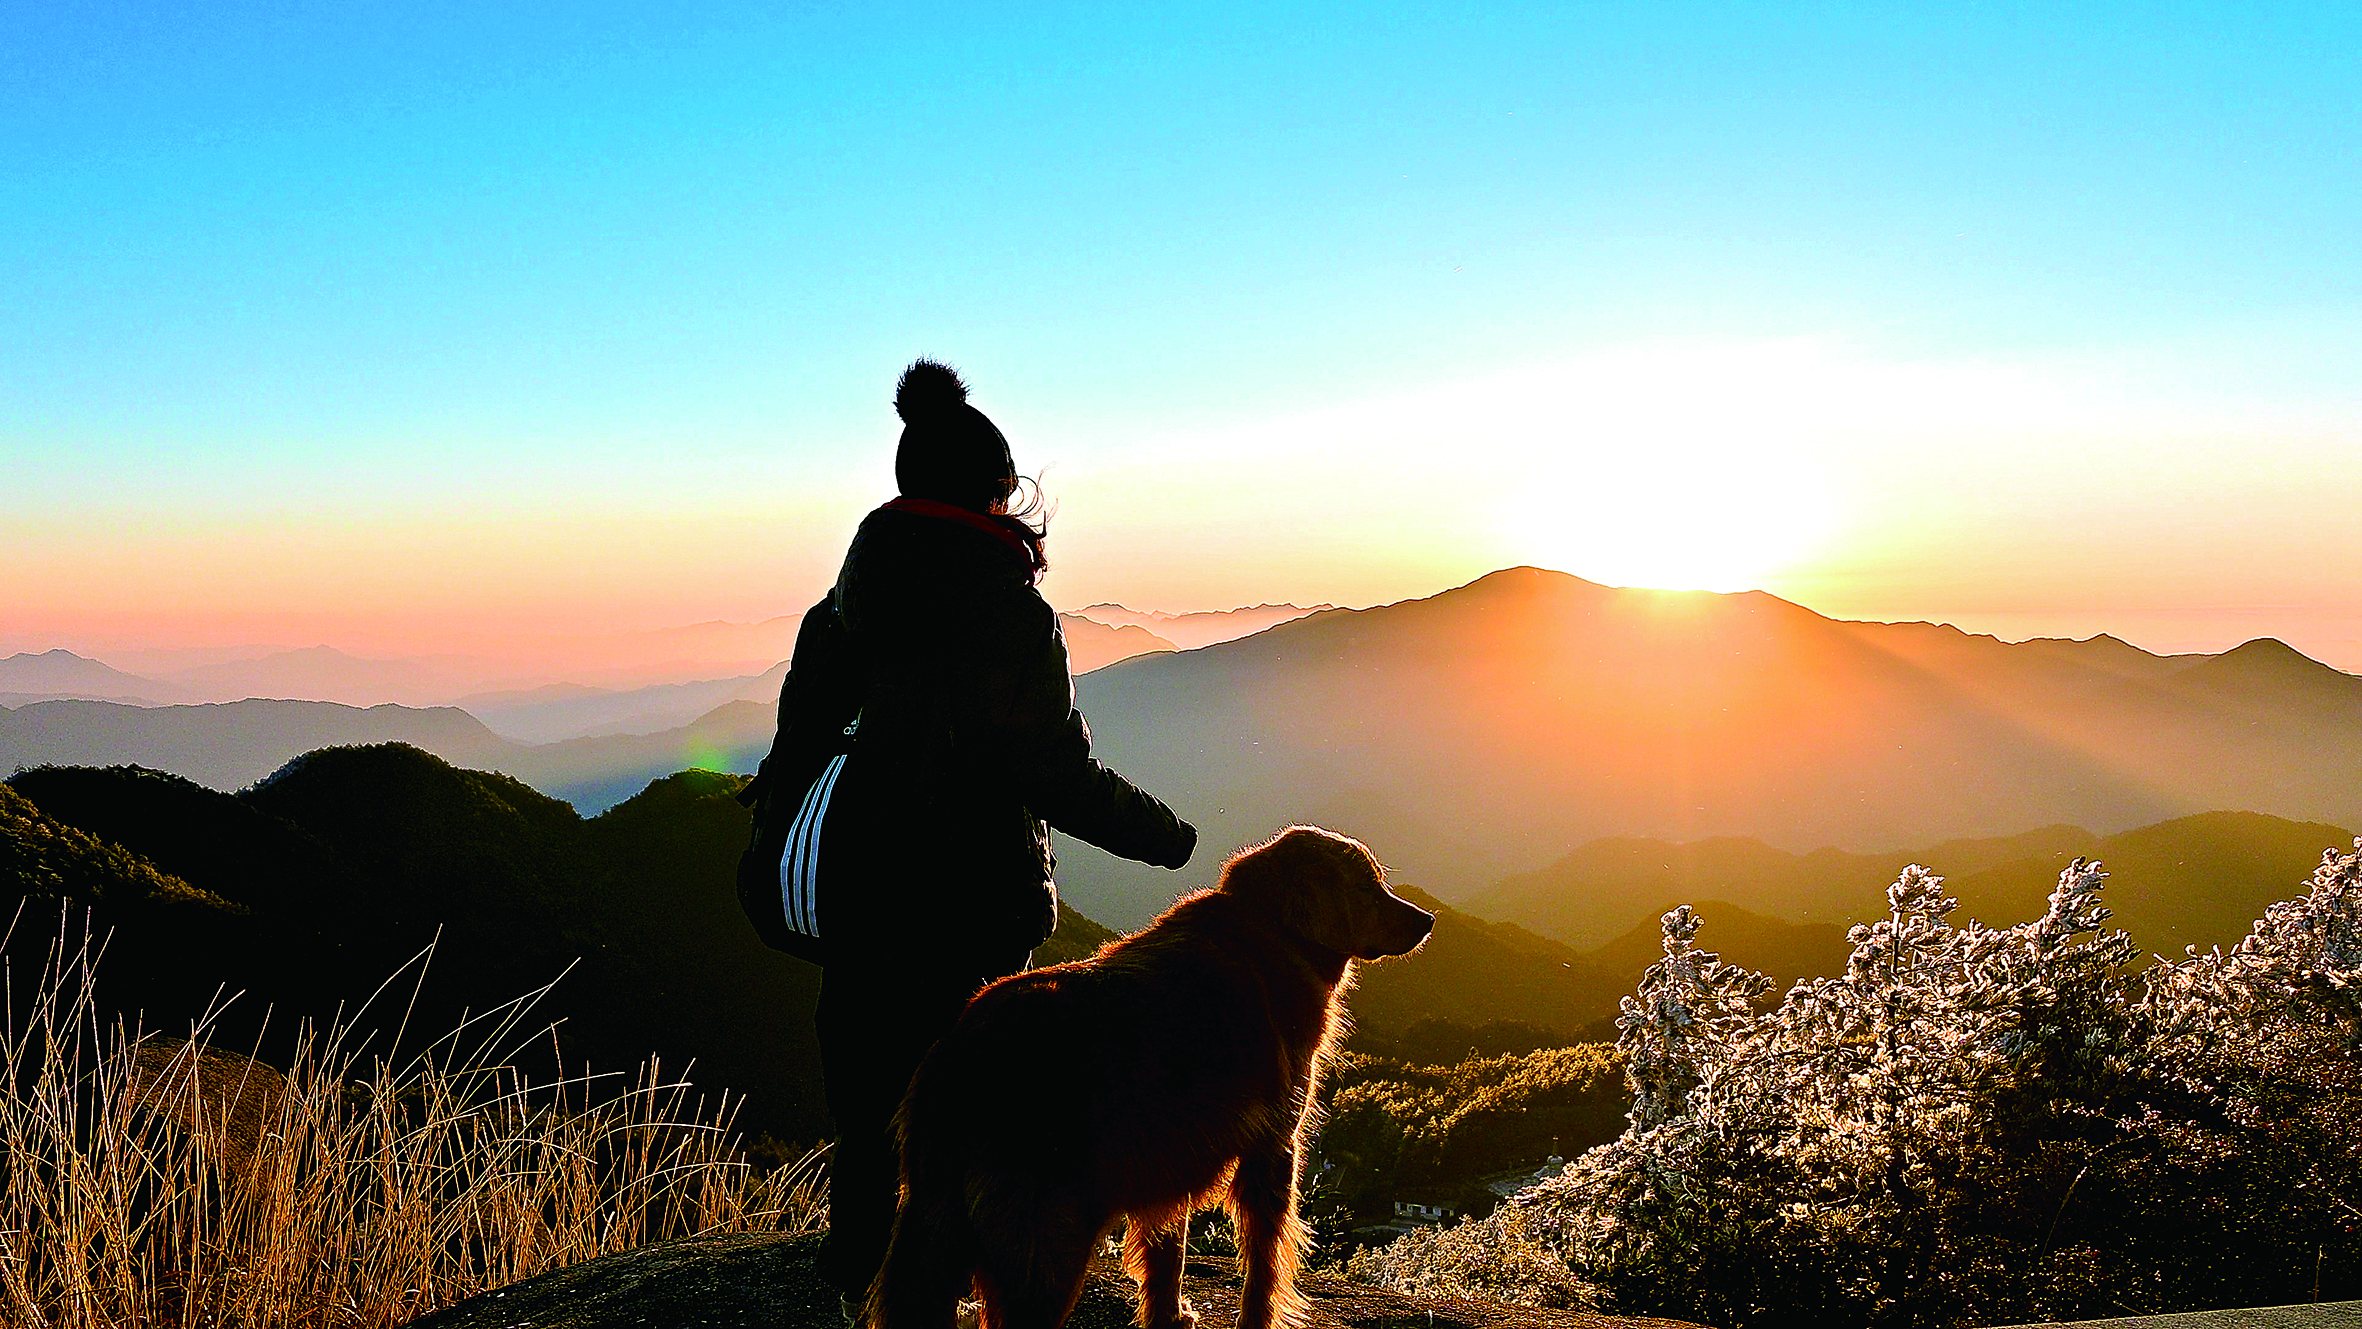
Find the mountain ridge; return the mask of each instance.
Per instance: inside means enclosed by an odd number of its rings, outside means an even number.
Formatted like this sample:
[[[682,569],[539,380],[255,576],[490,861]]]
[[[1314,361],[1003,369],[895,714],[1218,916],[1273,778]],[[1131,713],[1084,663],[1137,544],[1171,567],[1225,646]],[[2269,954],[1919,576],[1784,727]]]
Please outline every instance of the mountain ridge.
[[[1361,610],[1333,610],[1200,650],[1131,660],[1077,682],[1105,759],[1220,838],[1242,838],[1302,818],[1356,831],[1444,899],[1458,899],[1607,834],[1682,840],[1745,834],[1794,849],[1924,844],[2065,822],[2111,831],[2223,807],[2347,825],[2362,820],[2362,793],[2343,775],[2362,754],[2362,679],[2320,665],[2284,687],[2276,671],[2192,669],[2212,657],[2160,657],[2109,641],[2006,643],[1946,626],[1838,621],[1768,593],[1652,592],[1606,587],[1540,568],[1503,569],[1439,595]],[[1078,897],[1113,921],[1135,922],[1162,904],[1154,877],[1078,845],[1068,859]]]
[[[2362,755],[2362,681],[2271,641],[2212,656],[2155,656],[2108,636],[2008,643],[1946,625],[1841,621],[1766,593],[1634,592],[1527,566],[1501,570],[1437,595],[1364,609],[1327,609],[1213,646],[1133,657],[1081,675],[1076,690],[1105,760],[1197,823],[1210,842],[1250,843],[1295,820],[1350,830],[1442,899],[1464,900],[1606,836],[1678,841],[1744,835],[1797,852],[1829,845],[1864,853],[2066,823],[2109,833],[2197,812],[2234,807],[2331,825],[2362,824],[2362,793],[2344,775]],[[308,747],[382,740],[409,741],[465,765],[505,771],[594,813],[681,767],[749,771],[770,741],[768,699],[739,698],[665,730],[525,745],[395,708],[261,726],[239,711],[157,708],[145,716],[95,703],[30,704],[0,713],[0,770],[31,764],[137,761],[234,789]],[[1172,898],[1171,881],[1062,837],[1062,884],[1095,915],[1126,926],[1144,921]]]

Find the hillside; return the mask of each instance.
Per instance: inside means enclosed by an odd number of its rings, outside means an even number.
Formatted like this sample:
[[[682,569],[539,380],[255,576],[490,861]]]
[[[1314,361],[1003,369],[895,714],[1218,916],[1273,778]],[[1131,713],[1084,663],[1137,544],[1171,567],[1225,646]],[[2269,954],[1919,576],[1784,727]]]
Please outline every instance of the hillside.
[[[2327,849],[2352,849],[2356,833],[2330,824],[2288,821],[2252,813],[2218,812],[2177,819],[2096,839],[2084,846],[2062,845],[2043,854],[1949,876],[1946,889],[1962,902],[1962,912],[1998,921],[2015,922],[2038,914],[2067,862],[2078,855],[2101,861],[2110,874],[2106,898],[2116,915],[2111,924],[2129,932],[2142,954],[2179,958],[2186,946],[2229,948],[2246,935],[2268,905],[2300,894]]]
[[[776,702],[787,667],[782,663],[758,674],[653,685],[627,690],[608,690],[560,684],[515,694],[486,694],[456,702],[500,736],[528,744],[554,743],[576,738],[616,735],[645,735],[688,726],[717,708],[737,701]]]
[[[1800,979],[1842,976],[1852,950],[1845,927],[1832,923],[1795,923],[1755,913],[1721,900],[1705,899],[1689,902],[1703,921],[1697,944],[1726,961],[1773,977],[1776,991],[1783,991]],[[1590,962],[1608,974],[1621,976],[1625,991],[1637,987],[1645,970],[1663,959],[1663,930],[1658,916],[1653,915],[1588,955]],[[1589,1032],[1596,1037],[1613,1037],[1608,1031],[1593,1027]]]
[[[1681,841],[1746,836],[1795,851],[1830,844],[1856,851],[2001,835],[2067,822],[2107,833],[2215,808],[2246,808],[2298,821],[2362,822],[2362,788],[2349,777],[2362,753],[2362,682],[2272,643],[2253,643],[2217,657],[2156,657],[2116,641],[2003,643],[1931,624],[1841,623],[1761,592],[1726,595],[1622,590],[1522,567],[1425,599],[1365,610],[1331,610],[1200,650],[1128,660],[1078,681],[1080,700],[1109,763],[1173,803],[1216,843],[1245,841],[1296,819],[1358,833],[1407,877],[1457,901],[1607,835]],[[1086,909],[1113,922],[1139,922],[1170,898],[1171,884],[1077,845],[1067,857],[1069,887]]]
[[[223,703],[147,707],[97,701],[63,700],[33,703],[0,712],[0,772],[49,764],[95,766],[133,764],[169,771],[218,790],[238,789],[270,774],[298,754],[328,746],[390,742],[406,743],[456,762],[477,766],[496,765],[519,749],[461,710],[443,707],[421,709],[388,704],[363,708],[327,702],[258,699]]]
[[[379,983],[431,943],[436,951],[411,1026],[438,1030],[567,974],[537,1010],[536,1022],[563,1017],[561,1044],[568,1058],[614,1068],[653,1052],[677,1067],[695,1060],[697,1083],[750,1094],[749,1124],[785,1138],[811,1138],[823,1129],[810,1024],[818,971],[760,947],[737,910],[729,881],[748,830],[736,776],[681,771],[591,819],[505,775],[458,769],[418,749],[386,745],[311,752],[243,793],[228,795],[164,773],[134,768],[44,768],[21,773],[0,791],[62,833],[104,846],[141,872],[219,897],[207,918],[160,927],[123,913],[124,945],[141,956],[182,957],[138,993],[151,1022],[186,1022],[222,987],[248,994],[222,1029],[235,1041],[254,1037],[266,1008],[279,1018],[358,1008]],[[1454,1058],[1470,1043],[1452,1030],[1515,1026],[1528,1047],[1564,1042],[1608,1016],[1639,974],[1610,969],[1514,925],[1489,923],[1402,887],[1439,916],[1433,939],[1416,955],[1364,967],[1352,1002],[1359,1046],[1399,1051],[1437,1041]],[[1116,934],[1063,907],[1059,931],[1035,955],[1039,965],[1086,957]],[[38,893],[28,880],[0,876],[16,893]],[[1212,855],[1192,879],[1211,879]]]
[[[1714,930],[1708,945],[1753,955],[1756,942],[1736,943],[1710,899],[1731,902],[1730,908],[1842,935],[1845,924],[1884,914],[1885,888],[1911,862],[1943,872],[1964,916],[2004,925],[2039,915],[2060,871],[2076,856],[2099,859],[2112,874],[2107,902],[2143,951],[2177,955],[2185,945],[2232,945],[2266,905],[2294,894],[2327,849],[2351,845],[2354,834],[2337,826],[2244,813],[2217,812],[2178,818],[2108,836],[2071,826],[2048,827],[2017,836],[1948,842],[1910,851],[1855,855],[1830,848],[1794,855],[1751,839],[1723,838],[1680,844],[1632,838],[1598,840],[1535,872],[1513,875],[1468,900],[1469,908],[1577,946],[1621,954],[1611,934],[1638,935],[1653,952],[1659,914],[1678,903],[1697,903]],[[1798,937],[1772,946],[1803,945],[1815,945]]]
[[[772,741],[776,705],[767,701],[731,701],[701,714],[688,724],[648,734],[613,734],[534,745],[504,739],[464,710],[383,705],[361,708],[328,702],[264,700],[155,707],[75,700],[38,702],[0,711],[0,773],[46,765],[79,766],[138,765],[168,772],[220,791],[240,789],[268,775],[302,753],[326,747],[401,742],[465,767],[501,771],[593,814],[612,806],[666,775],[687,768],[751,772]]]
[[[1359,966],[1350,1004],[1356,1030],[1352,1047],[1410,1061],[1449,1062],[1471,1054],[1497,1055],[1590,1040],[1614,1040],[1612,1022],[1621,999],[1634,991],[1644,970],[1663,957],[1656,917],[1594,950],[1580,950],[1512,923],[1491,921],[1459,910],[1412,886],[1394,882],[1395,891],[1437,915],[1430,940],[1410,956]],[[1708,924],[1700,942],[1729,961],[1769,973],[1781,981],[1841,973],[1849,950],[1843,929],[1832,924],[1795,924],[1710,901],[1697,903]]]
[[[201,938],[125,922],[117,943],[135,953],[190,954],[179,981],[154,983],[140,994],[150,1027],[183,1024],[221,989],[246,993],[220,1027],[227,1046],[255,1037],[264,1010],[275,1007],[274,1027],[361,1008],[376,988],[431,942],[436,953],[414,1000],[404,977],[399,996],[371,1007],[363,1022],[388,1039],[408,1008],[411,1034],[455,1028],[463,1011],[483,1012],[565,976],[536,1009],[527,1027],[560,1019],[559,1046],[571,1066],[626,1070],[653,1053],[703,1086],[749,1094],[745,1125],[784,1138],[815,1138],[825,1130],[810,1023],[818,972],[760,946],[737,911],[728,878],[747,831],[736,777],[690,773],[659,783],[604,817],[590,820],[506,777],[456,769],[418,750],[389,745],[313,753],[242,795],[226,795],[175,777],[133,770],[57,769],[20,773],[10,784],[49,817],[121,844],[168,872],[246,908]]]
[[[1141,654],[1176,650],[1174,643],[1146,628],[1133,624],[1111,625],[1073,614],[1059,614],[1058,619],[1068,649],[1070,673],[1080,674]]]
[[[271,1028],[362,1009],[377,987],[431,943],[435,956],[414,999],[407,976],[362,1019],[384,1041],[406,1018],[412,1034],[437,1033],[564,976],[536,1008],[527,1029],[560,1019],[558,1043],[570,1066],[619,1071],[653,1053],[704,1088],[748,1095],[742,1125],[791,1141],[826,1133],[812,1023],[819,971],[761,946],[737,908],[731,880],[749,831],[737,776],[687,770],[660,780],[592,819],[504,775],[460,769],[412,747],[385,745],[312,751],[241,794],[225,794],[171,774],[134,768],[41,768],[0,784],[0,912],[32,899],[38,916],[9,941],[19,977],[34,973],[59,925],[58,900],[97,907],[97,924],[118,929],[105,972],[120,1009],[144,1011],[148,1027],[182,1028],[222,992],[243,994],[217,1026],[223,1046],[244,1046]],[[1036,957],[1045,964],[1087,955],[1114,934],[1063,908],[1059,931]]]
[[[1617,998],[1632,988],[1639,971],[1620,976],[1603,970],[1570,948],[1511,924],[1490,922],[1451,907],[1415,887],[1394,882],[1396,892],[1437,915],[1429,941],[1410,956],[1359,966],[1349,1005],[1357,1028],[1356,1047],[1391,1049],[1425,1021],[1437,1021],[1473,1029],[1506,1021],[1551,1034],[1545,1042],[1572,1042],[1588,1026],[1613,1013]]]
[[[2099,837],[2078,827],[2051,826],[2013,836],[1950,841],[1921,850],[1856,854],[1826,847],[1798,855],[1747,837],[1720,837],[1683,843],[1634,837],[1609,837],[1581,846],[1545,868],[1511,875],[1469,897],[1467,906],[1487,916],[1513,921],[1578,947],[1595,947],[1636,926],[1651,927],[1667,908],[1708,898],[1739,902],[1747,909],[1799,923],[1853,923],[1884,912],[1885,888],[1910,863],[1919,862],[1956,875],[2098,841]]]

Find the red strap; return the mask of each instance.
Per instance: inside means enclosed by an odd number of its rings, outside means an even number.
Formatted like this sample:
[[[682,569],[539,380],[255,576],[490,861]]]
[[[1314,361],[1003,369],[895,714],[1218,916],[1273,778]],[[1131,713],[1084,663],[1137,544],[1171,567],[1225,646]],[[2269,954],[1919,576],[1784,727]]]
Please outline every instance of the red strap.
[[[924,498],[898,497],[882,505],[882,509],[954,521],[966,525],[999,541],[1011,550],[1030,568],[1033,562],[1033,553],[1019,536],[995,519],[948,503]]]

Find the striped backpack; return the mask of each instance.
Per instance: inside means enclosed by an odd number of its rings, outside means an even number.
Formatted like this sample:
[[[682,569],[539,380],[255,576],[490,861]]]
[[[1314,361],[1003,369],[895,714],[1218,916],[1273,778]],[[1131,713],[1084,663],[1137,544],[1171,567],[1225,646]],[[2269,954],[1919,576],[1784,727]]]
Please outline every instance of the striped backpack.
[[[739,862],[736,887],[739,902],[764,944],[815,964],[827,964],[827,895],[822,886],[823,848],[831,807],[843,804],[836,796],[854,754],[861,718],[857,712],[822,752],[804,752],[800,772],[764,771],[758,779],[766,787],[756,802],[752,841]]]

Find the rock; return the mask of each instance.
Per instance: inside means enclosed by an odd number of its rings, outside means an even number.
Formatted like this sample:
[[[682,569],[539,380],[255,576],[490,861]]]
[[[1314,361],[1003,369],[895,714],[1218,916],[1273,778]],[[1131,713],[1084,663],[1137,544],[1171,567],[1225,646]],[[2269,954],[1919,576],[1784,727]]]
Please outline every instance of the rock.
[[[486,1293],[413,1321],[408,1329],[698,1329],[704,1325],[740,1329],[838,1329],[838,1296],[816,1273],[821,1237],[744,1234],[686,1239],[595,1259]],[[1307,1329],[1698,1329],[1683,1322],[1524,1308],[1470,1300],[1408,1297],[1338,1280],[1307,1277],[1298,1284],[1314,1304]],[[1115,1259],[1097,1261],[1068,1329],[1130,1329],[1134,1294]],[[1207,1329],[1221,1329],[1236,1322],[1238,1278],[1226,1263],[1192,1260],[1185,1287]]]

